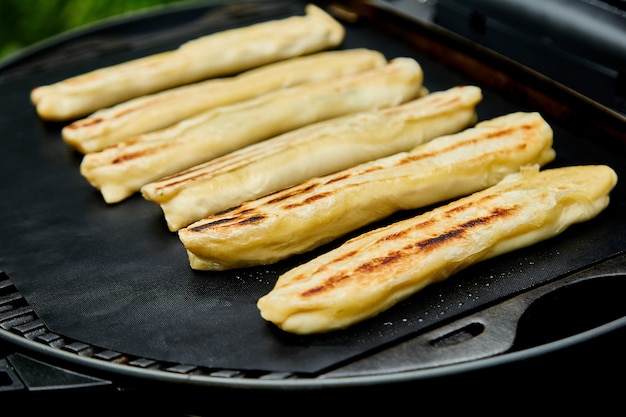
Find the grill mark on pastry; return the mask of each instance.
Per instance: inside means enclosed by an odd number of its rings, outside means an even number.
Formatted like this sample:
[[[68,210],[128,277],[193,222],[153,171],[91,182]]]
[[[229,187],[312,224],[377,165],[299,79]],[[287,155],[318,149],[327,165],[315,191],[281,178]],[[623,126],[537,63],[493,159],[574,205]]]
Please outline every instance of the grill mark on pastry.
[[[338,178],[333,178],[324,183],[316,182],[304,188],[295,187],[286,192],[281,193],[275,198],[265,203],[266,206],[279,203],[290,198],[295,198],[299,196],[304,196],[308,193],[313,192],[316,188],[324,186],[334,182],[355,176],[351,174],[340,175]],[[280,209],[285,211],[299,208],[306,205],[325,198],[331,197],[335,194],[331,192],[318,192],[304,198],[304,200],[284,205]],[[346,187],[352,186],[350,183]]]
[[[303,298],[308,298],[320,293],[322,293],[331,289],[341,282],[350,277],[346,274],[340,274],[329,277],[324,284],[310,289],[302,293],[301,296]]]
[[[222,170],[221,166],[211,171],[207,172],[201,172],[197,174],[192,174],[195,172],[200,171],[204,168],[203,167],[202,164],[173,174],[165,177],[154,183],[162,184],[155,187],[155,190],[162,190],[167,188],[174,187],[181,183],[190,182],[206,176],[210,175],[214,172],[218,172]],[[228,167],[228,164],[224,164],[224,166]],[[177,180],[175,179],[180,178]]]
[[[150,100],[140,104],[136,104],[133,106],[127,109],[120,110],[113,114],[107,117],[93,117],[82,119],[72,123],[65,128],[72,130],[93,126],[100,124],[108,120],[119,119],[129,114],[139,111],[144,108],[166,101],[166,98],[157,98],[155,97]]]
[[[119,143],[113,144],[105,148],[105,149],[109,149],[122,148],[130,146],[136,143],[142,142],[141,141],[140,136],[136,136],[138,137],[132,137],[124,141]]]
[[[372,166],[361,172],[361,175],[369,174],[378,171],[386,169],[382,166],[376,165],[374,166]]]
[[[159,185],[155,185],[154,192],[159,192],[166,189],[170,188],[174,188],[182,184],[189,183],[211,175],[212,175],[214,171],[220,172],[220,169],[216,169],[211,172],[200,172],[194,175],[193,173],[198,171],[203,168],[198,166],[173,174],[162,179],[153,184],[161,184]]]
[[[322,199],[329,197],[330,197],[334,194],[327,192],[323,193],[320,193],[314,194],[309,197],[308,197],[301,202],[286,205],[283,207],[285,210],[289,210],[296,209],[298,208]]]
[[[492,195],[487,195],[480,199],[475,201],[474,200],[470,201],[466,204],[451,208],[444,213],[443,214],[444,217],[449,218],[453,217],[457,212],[461,212],[473,207],[474,206],[489,204],[489,201],[497,198],[500,195],[494,194]]]
[[[339,181],[343,180],[352,176],[353,175],[347,174],[343,174],[345,175],[339,175],[332,178],[324,184],[330,184]]]
[[[235,210],[239,207],[236,206],[235,207],[231,207],[220,211],[214,214],[217,216],[226,214]]]
[[[240,214],[235,214],[234,216],[210,221],[192,228],[189,230],[196,231],[200,231],[221,226],[228,228],[234,228],[241,224],[252,223],[256,223],[266,218],[266,217],[260,214],[252,216],[246,216],[244,212]]]
[[[82,128],[96,125],[101,123],[104,122],[104,118],[100,117],[92,117],[94,118],[85,119],[78,121],[75,122],[65,127],[65,129],[72,130],[74,130]]]
[[[183,184],[194,181],[217,174],[230,171],[245,165],[247,161],[253,161],[263,154],[268,152],[262,151],[257,152],[247,152],[245,155],[237,157],[238,155],[227,155],[211,162],[211,165],[217,165],[206,171],[206,164],[201,164],[173,174],[154,182],[154,192],[158,192],[170,188],[175,188]]]
[[[242,204],[220,212],[219,214],[224,214],[233,213],[230,218],[230,220],[237,221],[238,218],[242,218],[245,216],[251,216],[260,211],[250,208],[243,208]],[[261,214],[258,214],[257,217],[261,217]],[[206,219],[210,221],[210,218]]]
[[[163,144],[145,149],[140,150],[132,152],[125,153],[115,158],[110,162],[113,164],[118,164],[133,160],[142,158],[158,152],[163,149],[169,148],[175,145],[175,143],[163,143]]]
[[[251,223],[257,223],[262,221],[266,219],[266,216],[262,214],[256,214],[258,215],[247,216],[241,215],[214,220],[192,227],[185,229],[194,232],[199,232],[211,228],[217,227],[223,225],[227,227],[235,227],[238,225],[243,225]]]
[[[459,95],[448,96],[438,95],[427,95],[421,103],[421,105],[425,107],[425,106],[437,108],[444,108],[455,104],[461,101],[462,97]],[[459,93],[463,87],[458,87]],[[389,109],[389,112],[391,112],[396,109]]]
[[[504,129],[492,132],[486,132],[482,137],[476,137],[466,140],[457,142],[446,148],[437,150],[436,152],[424,153],[416,155],[409,155],[398,162],[396,166],[402,165],[425,159],[431,158],[451,152],[457,149],[471,146],[485,141],[497,139],[501,137],[506,136],[517,130],[530,130],[534,128],[531,124],[526,124]],[[514,149],[523,149],[527,147],[527,143],[523,143],[515,145]],[[478,155],[477,158],[483,157],[485,155]]]
[[[257,223],[265,219],[266,217],[262,215],[257,215],[239,221],[238,223],[240,224],[253,223]]]
[[[116,158],[111,161],[112,164],[118,164],[126,162],[132,160],[141,158],[154,153],[156,152],[156,149],[152,148],[154,149],[148,149],[140,151],[124,154]]]
[[[432,111],[432,108],[437,109],[445,108],[449,106],[453,106],[460,102],[462,102],[464,98],[461,96],[463,91],[466,87],[464,86],[454,88],[456,95],[451,97],[444,97],[440,95],[427,95],[422,98],[418,104],[422,107],[429,110],[429,112]],[[403,111],[401,109],[394,107],[386,109],[382,113],[389,114],[401,113]]]
[[[135,113],[143,108],[165,101],[164,99],[159,100],[155,99],[154,99],[149,102],[140,105],[136,105],[130,108],[123,110],[119,111],[111,116],[107,119],[118,119],[129,114]]]
[[[154,188],[154,192],[160,192],[165,189],[170,187],[174,187],[180,184],[186,183],[187,182],[191,182],[198,179],[202,177],[202,175],[197,175],[195,176],[190,176],[179,179],[181,180],[174,181],[170,181],[166,184],[157,186]],[[181,173],[171,177],[168,177],[167,180],[173,179],[177,177],[182,177]]]
[[[411,228],[407,228],[391,234],[386,235],[376,241],[376,244],[383,244],[387,241],[392,241],[397,240],[414,231],[418,229],[427,227],[435,223],[435,219],[430,219],[416,225]]]
[[[267,205],[277,204],[278,203],[289,198],[291,198],[297,195],[303,194],[317,188],[320,184],[317,182],[311,184],[304,188],[300,189],[299,187],[291,189],[286,190],[276,195],[276,197],[266,202]]]
[[[371,259],[358,265],[353,270],[358,273],[371,273],[407,258],[411,253],[418,252],[430,252],[440,247],[442,247],[462,237],[469,231],[492,223],[502,218],[510,216],[517,211],[517,206],[494,208],[489,214],[469,220],[454,226],[436,236],[431,237],[406,245],[400,249],[392,251],[385,255]],[[309,298],[316,295],[330,290],[338,284],[348,278],[358,276],[347,272],[341,272],[328,278],[321,284],[305,291],[300,294],[300,298]],[[407,233],[416,229],[423,227],[425,223],[420,224],[406,229],[399,233],[387,236],[379,241],[389,241],[398,239]],[[355,255],[357,251],[351,251],[348,256],[343,256],[336,259],[331,263],[338,263]]]
[[[234,218],[223,218],[217,220],[194,227],[188,230],[195,231],[197,231],[205,229],[210,227],[217,226],[222,224],[231,222]]]

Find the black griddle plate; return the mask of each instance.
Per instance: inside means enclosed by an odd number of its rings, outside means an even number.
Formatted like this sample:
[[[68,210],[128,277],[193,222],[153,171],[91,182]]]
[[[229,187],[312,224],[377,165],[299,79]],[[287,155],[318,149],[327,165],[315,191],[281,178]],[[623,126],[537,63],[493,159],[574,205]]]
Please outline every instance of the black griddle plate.
[[[179,46],[182,41],[226,28],[303,13],[304,2],[270,1],[186,6],[93,28],[40,47],[0,68],[0,142],[2,195],[0,199],[0,268],[52,332],[95,347],[159,361],[210,368],[314,375],[429,328],[493,304],[528,289],[622,253],[626,247],[626,181],[626,161],[623,144],[613,143],[604,132],[580,129],[551,116],[553,105],[543,113],[553,128],[557,158],[549,167],[579,164],[607,164],[615,169],[620,179],[609,207],[594,220],[572,227],[559,237],[474,266],[441,283],[433,285],[375,318],[348,329],[330,334],[304,337],[285,334],[260,318],[255,301],[269,290],[280,273],[345,240],[271,266],[220,272],[200,272],[189,269],[186,253],[176,235],[168,232],[160,208],[137,195],[119,204],[108,206],[79,173],[80,156],[61,140],[59,124],[41,122],[28,98],[31,88],[104,66]],[[407,42],[380,31],[367,22],[344,23],[348,32],[341,49],[364,47],[380,50],[390,59],[401,56],[415,57],[425,70],[425,86],[432,92],[463,84],[482,86],[484,98],[477,110],[480,121],[518,110],[543,112],[544,106],[525,91],[504,91],[439,61]],[[382,224],[420,212],[400,213]],[[594,315],[593,303],[579,307]]]

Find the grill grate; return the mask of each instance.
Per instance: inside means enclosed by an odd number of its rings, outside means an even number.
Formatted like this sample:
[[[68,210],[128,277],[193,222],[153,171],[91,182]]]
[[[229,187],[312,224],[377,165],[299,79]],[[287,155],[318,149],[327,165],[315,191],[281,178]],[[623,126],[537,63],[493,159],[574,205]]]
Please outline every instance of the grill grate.
[[[295,378],[311,378],[311,376],[279,372],[255,372],[221,369],[210,369],[194,365],[174,363],[129,355],[99,347],[69,338],[51,331],[19,292],[4,271],[0,271],[0,329],[18,336],[26,340],[30,343],[38,344],[86,358],[118,365],[169,373],[231,379],[246,379],[244,378],[271,380],[279,380]]]

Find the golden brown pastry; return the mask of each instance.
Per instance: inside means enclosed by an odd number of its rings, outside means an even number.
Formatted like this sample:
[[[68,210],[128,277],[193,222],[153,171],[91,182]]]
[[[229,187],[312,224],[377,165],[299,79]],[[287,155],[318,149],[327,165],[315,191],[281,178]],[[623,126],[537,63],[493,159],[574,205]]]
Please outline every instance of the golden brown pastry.
[[[160,205],[163,210],[169,229],[174,231],[204,217],[234,206],[244,201],[263,196],[313,177],[324,175],[368,161],[410,149],[437,136],[457,132],[475,122],[475,107],[482,97],[481,90],[474,86],[462,86],[431,94],[395,107],[348,115],[310,125],[244,148],[208,162],[143,186],[141,190],[144,197]]]
[[[81,174],[95,187],[100,190],[107,203],[119,202],[140,190],[143,185],[252,144],[311,123],[365,110],[390,107],[415,98],[420,93],[423,74],[420,65],[412,58],[396,58],[379,68],[273,91],[256,98],[210,110],[180,122],[168,128],[128,139],[98,152],[86,154],[80,166]]]
[[[609,166],[573,166],[539,171],[537,167],[527,167],[518,173],[511,174],[494,186],[412,218],[365,233],[326,253],[281,275],[272,290],[257,301],[262,317],[288,332],[306,334],[330,331],[347,327],[378,314],[430,284],[445,279],[464,268],[483,260],[548,239],[562,232],[573,224],[590,220],[608,206],[610,193],[617,181],[616,173]]]
[[[380,52],[367,49],[353,49],[322,52],[288,59],[253,69],[232,77],[216,78],[159,92],[129,100],[118,105],[97,111],[86,118],[75,121],[62,129],[62,137],[66,143],[83,153],[96,152],[130,137],[161,129],[210,109],[255,97],[273,90],[379,67],[386,63],[386,59]]]
[[[545,164],[553,160],[555,153],[552,147],[552,130],[538,113],[513,113],[481,123],[457,134],[439,137],[408,152],[403,152],[322,177],[309,180],[287,189],[255,200],[244,202],[239,206],[198,221],[179,231],[179,237],[187,250],[191,268],[203,270],[217,270],[272,263],[298,253],[303,253],[400,210],[413,209],[469,194],[497,183],[507,174],[518,171],[520,167],[529,164]]]
[[[42,119],[61,121],[85,116],[97,110],[143,95],[208,78],[232,74],[286,58],[307,54],[338,46],[344,40],[345,30],[343,26],[320,8],[311,4],[306,6],[305,15],[269,21],[215,33],[186,42],[177,49],[152,55],[96,70],[60,81],[54,84],[36,87],[31,93],[31,100]]]

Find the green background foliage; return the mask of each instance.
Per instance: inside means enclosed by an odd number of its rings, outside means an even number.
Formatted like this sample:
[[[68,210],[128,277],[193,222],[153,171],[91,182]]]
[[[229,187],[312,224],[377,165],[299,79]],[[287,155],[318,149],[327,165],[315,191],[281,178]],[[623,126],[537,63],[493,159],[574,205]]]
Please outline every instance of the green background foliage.
[[[187,0],[0,0],[0,60],[1,60],[26,47],[66,31],[121,14],[134,12],[153,7],[158,7]]]

